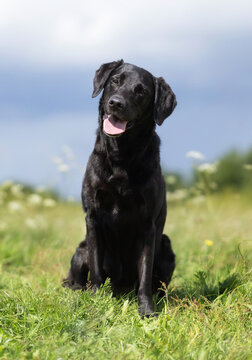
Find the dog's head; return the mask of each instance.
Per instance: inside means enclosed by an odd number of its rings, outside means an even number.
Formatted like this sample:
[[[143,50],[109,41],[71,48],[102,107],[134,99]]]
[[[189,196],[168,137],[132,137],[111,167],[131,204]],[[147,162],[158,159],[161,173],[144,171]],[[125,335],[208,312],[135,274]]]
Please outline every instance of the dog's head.
[[[156,78],[147,71],[134,65],[128,64],[121,60],[104,64],[97,70],[94,79],[94,88],[92,97],[96,97],[104,88],[103,97],[103,108],[104,112],[103,121],[103,130],[106,135],[113,136],[119,136],[138,125],[146,119],[151,117],[159,126],[172,113],[177,103],[175,95],[168,84],[161,78]]]

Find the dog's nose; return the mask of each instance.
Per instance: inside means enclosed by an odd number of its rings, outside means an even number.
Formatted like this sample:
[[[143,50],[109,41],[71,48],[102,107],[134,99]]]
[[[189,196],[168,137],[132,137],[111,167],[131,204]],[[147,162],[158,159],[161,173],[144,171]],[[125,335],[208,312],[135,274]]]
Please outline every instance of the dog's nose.
[[[123,100],[124,99],[114,96],[110,98],[109,103],[109,107],[113,110],[122,110],[125,106],[125,104]]]

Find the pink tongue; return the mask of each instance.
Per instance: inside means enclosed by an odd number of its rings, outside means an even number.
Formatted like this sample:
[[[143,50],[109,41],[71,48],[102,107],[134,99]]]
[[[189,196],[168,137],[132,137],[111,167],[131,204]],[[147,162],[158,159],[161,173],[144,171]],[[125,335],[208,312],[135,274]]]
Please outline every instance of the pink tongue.
[[[104,132],[110,135],[118,135],[124,132],[125,131],[127,122],[125,121],[119,120],[113,115],[106,115],[103,122],[103,128]]]

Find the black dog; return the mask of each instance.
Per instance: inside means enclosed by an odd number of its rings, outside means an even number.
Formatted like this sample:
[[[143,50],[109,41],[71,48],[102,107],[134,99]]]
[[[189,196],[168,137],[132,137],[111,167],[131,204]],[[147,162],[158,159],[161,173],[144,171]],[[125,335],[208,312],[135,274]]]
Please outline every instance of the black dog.
[[[161,78],[156,78],[144,69],[126,63],[122,60],[104,64],[96,72],[94,80],[94,89],[92,97],[96,97],[104,88],[99,107],[99,124],[95,146],[88,163],[83,183],[82,194],[83,207],[86,214],[86,223],[87,233],[86,238],[78,247],[71,261],[71,267],[64,285],[74,289],[85,289],[89,270],[91,287],[95,291],[109,276],[114,292],[124,289],[131,290],[136,284],[138,291],[139,309],[140,315],[149,315],[153,313],[152,292],[160,288],[160,282],[169,283],[175,267],[175,256],[172,250],[169,238],[163,232],[166,216],[166,196],[165,183],[161,173],[159,151],[160,141],[155,131],[155,124],[160,125],[173,111],[176,105],[176,98],[169,85]]]

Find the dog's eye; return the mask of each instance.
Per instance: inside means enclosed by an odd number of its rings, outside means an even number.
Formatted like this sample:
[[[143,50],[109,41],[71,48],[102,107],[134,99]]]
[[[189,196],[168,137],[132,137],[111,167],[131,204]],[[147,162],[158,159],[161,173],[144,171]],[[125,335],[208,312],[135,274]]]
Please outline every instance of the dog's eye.
[[[113,77],[112,79],[111,77],[111,83],[113,84],[117,84],[115,85],[119,84],[119,78],[115,77]]]
[[[134,92],[137,96],[138,95],[143,96],[146,92],[144,88],[141,84],[139,84],[135,87]]]

